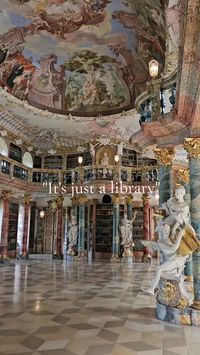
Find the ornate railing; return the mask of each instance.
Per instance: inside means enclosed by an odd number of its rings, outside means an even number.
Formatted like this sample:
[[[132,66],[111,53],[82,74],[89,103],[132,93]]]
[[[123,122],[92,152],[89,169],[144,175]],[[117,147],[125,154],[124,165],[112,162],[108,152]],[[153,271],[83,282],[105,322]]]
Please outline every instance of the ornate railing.
[[[175,72],[170,75],[170,76],[155,80],[147,83],[147,90],[139,96],[137,97],[136,102],[136,108],[140,116],[140,124],[153,121],[173,111],[175,107],[176,97],[176,89],[177,73]]]
[[[138,184],[158,181],[157,172],[157,165],[127,167],[118,165],[105,167],[87,166],[86,167],[80,166],[79,168],[62,170],[57,170],[28,168],[24,165],[17,162],[7,157],[0,155],[0,173],[13,179],[29,182],[39,185],[40,184],[47,183],[69,185],[73,183],[78,183],[87,184],[92,182],[111,181],[120,181],[132,184]]]

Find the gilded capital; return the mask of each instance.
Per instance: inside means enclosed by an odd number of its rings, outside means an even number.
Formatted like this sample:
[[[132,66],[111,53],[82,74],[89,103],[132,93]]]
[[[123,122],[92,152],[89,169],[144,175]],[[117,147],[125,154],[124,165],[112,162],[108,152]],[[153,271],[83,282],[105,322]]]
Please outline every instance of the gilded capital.
[[[150,200],[150,196],[146,193],[145,192],[142,196],[143,205],[148,205]]]
[[[5,201],[10,199],[12,195],[12,192],[7,190],[3,190],[1,193],[1,198]]]
[[[130,196],[126,196],[125,198],[126,204],[132,204],[133,200],[133,196],[131,194]]]
[[[117,194],[112,196],[112,200],[114,205],[118,205],[120,200],[120,196]]]
[[[26,204],[30,204],[31,200],[32,200],[32,196],[27,194],[28,195],[24,195],[22,199],[23,203]]]
[[[200,138],[186,138],[183,145],[184,149],[188,152],[190,158],[200,159]]]
[[[62,196],[58,196],[55,201],[56,201],[57,206],[58,208],[62,207],[64,199],[64,197]]]
[[[82,195],[78,195],[76,198],[76,200],[79,205],[84,204],[86,203],[88,199],[87,198],[84,194]]]
[[[154,151],[155,159],[157,159],[159,165],[166,167],[171,165],[174,155],[174,149],[172,148],[155,148]]]
[[[177,173],[177,177],[180,182],[185,184],[189,184],[190,178],[189,170],[187,169],[180,169]]]

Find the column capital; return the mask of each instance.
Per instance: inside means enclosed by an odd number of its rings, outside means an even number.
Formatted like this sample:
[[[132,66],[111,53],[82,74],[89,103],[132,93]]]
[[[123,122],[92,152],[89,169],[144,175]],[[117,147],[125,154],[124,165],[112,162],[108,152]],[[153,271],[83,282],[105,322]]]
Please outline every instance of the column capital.
[[[10,199],[12,195],[12,192],[8,190],[5,190],[1,191],[1,198],[5,201]]]
[[[120,198],[119,194],[116,194],[112,196],[112,200],[114,205],[118,205],[119,203]]]
[[[166,167],[170,166],[172,165],[172,161],[174,156],[174,148],[155,148],[154,151],[155,158],[157,159],[159,165]]]
[[[189,184],[190,178],[189,169],[180,169],[177,173],[177,177],[180,182],[185,184]]]
[[[58,208],[61,207],[62,207],[64,199],[65,198],[61,195],[62,196],[58,196],[56,199],[56,203]]]
[[[132,195],[128,196],[126,196],[125,199],[126,204],[132,204],[132,203],[134,199]]]
[[[186,138],[183,145],[184,149],[188,152],[189,157],[197,159],[200,159],[200,138]]]
[[[149,205],[150,197],[147,193],[144,193],[142,196],[143,205],[146,206],[144,205]]]
[[[78,205],[85,204],[86,203],[88,199],[87,199],[86,195],[82,194],[80,196],[79,194],[76,198],[76,200]]]
[[[22,197],[22,201],[24,204],[28,204],[29,205],[32,199],[32,196],[27,194],[26,194]]]

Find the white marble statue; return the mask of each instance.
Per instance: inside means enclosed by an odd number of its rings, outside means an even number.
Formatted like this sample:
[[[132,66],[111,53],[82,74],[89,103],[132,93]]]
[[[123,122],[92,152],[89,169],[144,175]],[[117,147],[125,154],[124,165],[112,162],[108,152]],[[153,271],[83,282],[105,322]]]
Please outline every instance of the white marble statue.
[[[190,223],[190,212],[189,205],[184,199],[184,197],[186,193],[185,188],[182,186],[177,186],[175,190],[175,196],[171,198],[166,202],[162,205],[161,209],[165,210],[167,216],[164,218],[163,223],[170,225],[171,229],[171,233],[172,235],[176,232],[177,228],[179,230]]]
[[[159,239],[158,241],[141,241],[143,245],[151,249],[160,251],[162,256],[162,263],[157,269],[155,276],[151,284],[150,288],[142,290],[153,295],[158,287],[157,300],[164,302],[168,302],[168,304],[179,307],[179,303],[186,306],[191,305],[193,298],[193,294],[187,290],[187,286],[184,282],[183,270],[187,259],[199,246],[199,243],[196,237],[196,233],[190,224],[189,204],[184,201],[185,190],[181,185],[175,189],[175,196],[169,199],[162,207],[166,212],[166,216],[161,220],[160,220],[156,229]],[[179,293],[179,299],[176,303],[177,296]],[[171,297],[165,296],[170,294],[171,291]],[[173,295],[172,288],[174,291],[174,297]]]
[[[125,212],[122,219],[121,224],[119,227],[122,238],[121,246],[122,244],[124,248],[124,250],[123,256],[131,256],[132,254],[131,248],[134,246],[132,233],[133,225],[132,225],[136,217],[137,211],[135,211],[134,214],[133,219],[131,219],[131,220],[127,218],[127,214]]]
[[[78,231],[77,220],[75,216],[73,215],[71,215],[71,220],[69,224],[69,247],[67,253],[69,255],[75,256],[75,250],[77,242]]]
[[[178,250],[184,233],[184,229],[177,232],[177,238],[173,243],[170,238],[170,234],[171,230],[169,225],[161,222],[158,231],[159,239],[157,242],[151,241],[147,241],[145,240],[141,241],[143,245],[154,250],[160,251],[163,253],[164,259],[163,263],[158,267],[156,273],[155,277],[152,282],[150,288],[143,290],[148,293],[154,294],[155,289],[158,287],[161,276],[169,276],[169,274],[177,279],[180,278],[185,265],[185,263],[189,255],[185,256],[179,255]]]

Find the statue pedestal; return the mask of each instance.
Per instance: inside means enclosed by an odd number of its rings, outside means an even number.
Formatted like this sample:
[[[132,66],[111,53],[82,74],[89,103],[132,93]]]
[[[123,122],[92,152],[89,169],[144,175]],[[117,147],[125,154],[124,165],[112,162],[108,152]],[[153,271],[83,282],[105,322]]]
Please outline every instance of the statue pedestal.
[[[193,294],[192,285],[190,285],[187,281],[187,285],[184,281],[184,279],[181,275],[179,278],[174,277],[170,275],[168,278],[161,277],[160,280],[156,297],[158,302],[161,304],[181,309],[183,309],[189,306],[193,303],[194,296]]]
[[[157,301],[156,308],[156,315],[159,320],[165,321],[173,324],[190,325],[200,326],[200,310],[195,309],[191,307],[189,307],[182,309],[169,306],[162,304]]]

